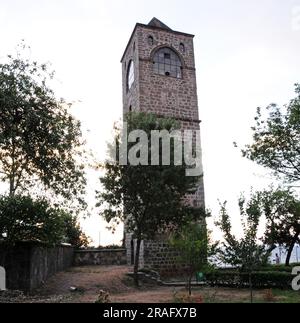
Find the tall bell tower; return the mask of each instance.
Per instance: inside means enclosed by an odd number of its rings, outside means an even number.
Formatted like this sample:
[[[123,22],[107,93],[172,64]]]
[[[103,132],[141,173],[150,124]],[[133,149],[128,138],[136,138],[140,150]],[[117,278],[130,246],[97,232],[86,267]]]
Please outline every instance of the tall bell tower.
[[[181,123],[182,129],[193,130],[200,130],[200,122],[198,106],[195,61],[194,52],[193,35],[173,30],[155,17],[147,24],[136,24],[121,60],[122,65],[123,101],[123,114],[133,111],[137,111],[153,113],[160,116],[176,118]],[[171,263],[167,250],[166,242],[160,241],[144,241],[140,262],[142,266],[163,270],[167,270],[167,265]],[[196,193],[186,197],[193,206],[205,207],[203,179]],[[135,242],[131,238],[130,234],[126,234],[126,241],[128,262],[132,262]]]

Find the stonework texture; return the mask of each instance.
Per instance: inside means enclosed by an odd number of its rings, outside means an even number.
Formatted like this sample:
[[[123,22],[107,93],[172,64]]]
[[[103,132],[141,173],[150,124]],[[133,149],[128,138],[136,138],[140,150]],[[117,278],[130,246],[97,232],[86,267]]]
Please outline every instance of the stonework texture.
[[[6,246],[0,244],[0,259],[4,259],[3,263],[0,262],[0,266],[3,266],[6,270],[7,288],[11,290],[20,290],[26,292],[31,291],[39,287],[50,277],[58,272],[63,271],[71,267],[73,262],[74,248],[66,245],[62,245],[50,248],[40,243],[34,242],[20,242],[8,250]]]
[[[130,111],[137,111],[153,113],[162,116],[175,118],[181,122],[182,129],[191,130],[200,130],[200,122],[198,106],[195,60],[194,54],[193,35],[173,31],[166,28],[149,25],[137,24],[132,35],[122,58],[123,94],[123,109],[124,115]],[[140,265],[157,269],[174,266],[175,259],[173,250],[167,246],[165,241],[144,241],[141,254]],[[175,51],[181,60],[182,68],[182,78],[177,78],[154,73],[153,58],[155,53],[159,48],[167,47]],[[205,207],[204,196],[204,185],[202,179],[196,194],[187,195],[187,201],[193,205]],[[128,232],[126,236],[127,257],[129,265],[132,262],[133,256],[132,246],[135,247],[135,241],[132,241],[132,236]],[[134,64],[135,81],[129,90],[127,84],[128,68],[132,60]]]
[[[75,251],[74,258],[74,266],[113,266],[127,265],[126,249],[110,249],[108,250],[83,250]]]

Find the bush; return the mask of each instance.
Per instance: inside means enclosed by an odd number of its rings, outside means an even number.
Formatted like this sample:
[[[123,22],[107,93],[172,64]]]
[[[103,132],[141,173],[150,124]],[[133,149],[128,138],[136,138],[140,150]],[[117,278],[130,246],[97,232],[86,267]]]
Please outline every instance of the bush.
[[[64,223],[62,218],[59,214],[59,210],[51,207],[46,199],[38,199],[34,200],[28,196],[0,196],[0,236],[5,244],[12,245],[19,241],[37,241],[49,244],[55,244],[63,241],[64,233]]]
[[[17,241],[36,241],[44,243],[48,245],[53,245],[61,243],[68,243],[78,248],[89,245],[89,238],[84,234],[79,225],[76,217],[56,207],[52,207],[46,199],[40,198],[34,200],[29,196],[18,196],[13,197],[7,196],[0,196],[0,239],[4,243],[10,246],[14,245]]]
[[[268,272],[272,271],[277,272],[286,272],[291,273],[293,268],[293,267],[300,266],[300,263],[293,263],[295,264],[290,264],[290,266],[282,265],[268,265],[261,268],[260,269],[259,271],[268,271]]]
[[[70,244],[76,248],[77,249],[83,248],[87,248],[90,242],[90,238],[84,233],[78,221],[77,217],[63,211],[60,211],[62,219],[63,217],[64,225],[65,237],[63,242]]]
[[[286,288],[290,288],[293,277],[290,272],[270,271],[258,271],[252,273],[252,282],[254,288],[280,288],[284,289]],[[242,273],[234,270],[230,271],[221,270],[217,270],[206,274],[206,282],[210,285],[215,286],[230,287],[245,288],[249,287],[249,273]]]

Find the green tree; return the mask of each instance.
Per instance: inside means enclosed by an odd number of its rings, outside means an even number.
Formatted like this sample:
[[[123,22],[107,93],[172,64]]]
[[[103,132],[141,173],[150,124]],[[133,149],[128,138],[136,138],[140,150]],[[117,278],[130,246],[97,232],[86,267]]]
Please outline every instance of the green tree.
[[[100,179],[104,191],[98,192],[97,197],[99,201],[98,206],[104,206],[103,216],[108,222],[117,221],[124,221],[127,231],[132,233],[137,242],[134,269],[135,283],[138,287],[138,275],[140,252],[140,248],[142,240],[152,239],[158,234],[164,232],[172,227],[177,227],[185,223],[191,219],[198,219],[204,216],[204,211],[198,208],[191,207],[182,201],[187,192],[191,193],[195,191],[200,177],[186,177],[186,165],[176,166],[174,162],[174,142],[172,139],[171,144],[171,166],[163,166],[160,160],[159,166],[142,166],[141,164],[134,166],[129,164],[126,166],[121,165],[119,161],[113,163],[109,162],[104,165],[105,175]],[[131,113],[127,116],[128,130],[129,133],[137,129],[145,131],[150,139],[151,130],[169,130],[179,129],[179,123],[172,119],[160,118],[152,114],[138,113]],[[149,140],[146,147],[140,147],[140,151],[136,151],[137,155],[143,150],[147,152],[149,156],[149,162],[151,159],[151,145]],[[117,152],[119,151],[120,143],[120,133],[117,133],[115,138],[118,144]],[[126,153],[130,151],[134,144],[129,142]]]
[[[84,233],[77,218],[78,217],[64,211],[60,211],[61,215],[59,215],[63,218],[64,234],[65,235],[64,242],[67,243],[71,244],[73,246],[78,249],[88,247],[90,242],[90,238]]]
[[[190,297],[192,294],[192,279],[194,275],[198,272],[202,271],[203,272],[211,269],[208,260],[209,257],[215,254],[217,244],[211,244],[210,234],[207,230],[205,226],[197,223],[188,223],[181,228],[176,232],[171,235],[170,239],[170,243],[179,254],[178,260],[181,265],[186,266],[187,270],[187,284]]]
[[[274,171],[275,175],[283,175],[284,179],[290,182],[300,181],[300,85],[296,84],[295,89],[296,97],[287,104],[283,108],[275,104],[271,104],[267,108],[268,117],[263,116],[261,109],[257,109],[256,124],[253,128],[253,143],[247,146],[243,151],[243,155],[249,159],[257,163]]]
[[[249,277],[249,282],[251,297],[251,302],[253,302],[253,294],[252,275],[254,270],[267,263],[270,253],[263,244],[259,242],[258,235],[259,224],[262,213],[261,212],[261,202],[260,193],[252,194],[248,203],[243,196],[239,200],[239,206],[243,231],[243,237],[239,240],[232,232],[231,220],[227,210],[227,203],[221,204],[220,218],[216,225],[222,230],[224,237],[224,241],[219,249],[218,257],[222,263],[228,264],[239,269],[242,272],[246,273]]]
[[[24,57],[23,51],[26,46],[22,46],[22,51],[18,53],[16,57],[9,55],[7,63],[0,64],[0,180],[9,184],[9,192],[10,196],[33,187],[40,187],[51,190],[51,194],[55,194],[69,200],[75,199],[83,205],[86,181],[84,174],[84,166],[82,162],[83,150],[82,134],[80,128],[80,122],[74,119],[69,112],[69,108],[65,101],[56,99],[53,91],[47,85],[54,75],[48,72],[48,68],[45,64],[41,65]]]
[[[35,241],[44,243],[51,246],[63,241],[65,233],[64,220],[59,209],[50,206],[49,202],[43,198],[39,198],[35,200],[28,196],[13,195],[15,196],[0,196],[0,238],[1,242],[6,244],[8,247],[12,247],[16,242],[23,241]]]
[[[288,250],[286,260],[286,266],[289,266],[292,252],[296,244],[300,242],[300,203],[299,199],[295,197],[294,193],[288,189],[279,189],[275,190],[267,190],[261,193],[261,206],[267,221],[265,237],[265,243],[271,246],[277,244],[282,245]]]

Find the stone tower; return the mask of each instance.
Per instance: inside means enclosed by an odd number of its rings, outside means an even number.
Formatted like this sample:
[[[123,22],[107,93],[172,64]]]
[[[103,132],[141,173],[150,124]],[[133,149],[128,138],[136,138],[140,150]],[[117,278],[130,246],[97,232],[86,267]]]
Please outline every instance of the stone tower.
[[[122,57],[123,93],[123,114],[133,111],[151,112],[161,116],[172,117],[180,121],[183,129],[194,130],[200,130],[200,123],[198,107],[195,62],[194,56],[193,35],[173,30],[154,17],[148,25],[137,23]],[[167,271],[174,259],[174,252],[170,252],[167,243],[163,241],[144,241],[141,250],[140,266],[149,267],[162,271]],[[197,193],[186,197],[195,206],[204,206],[204,188],[202,180]],[[135,242],[129,233],[125,232],[128,263],[133,263]]]

